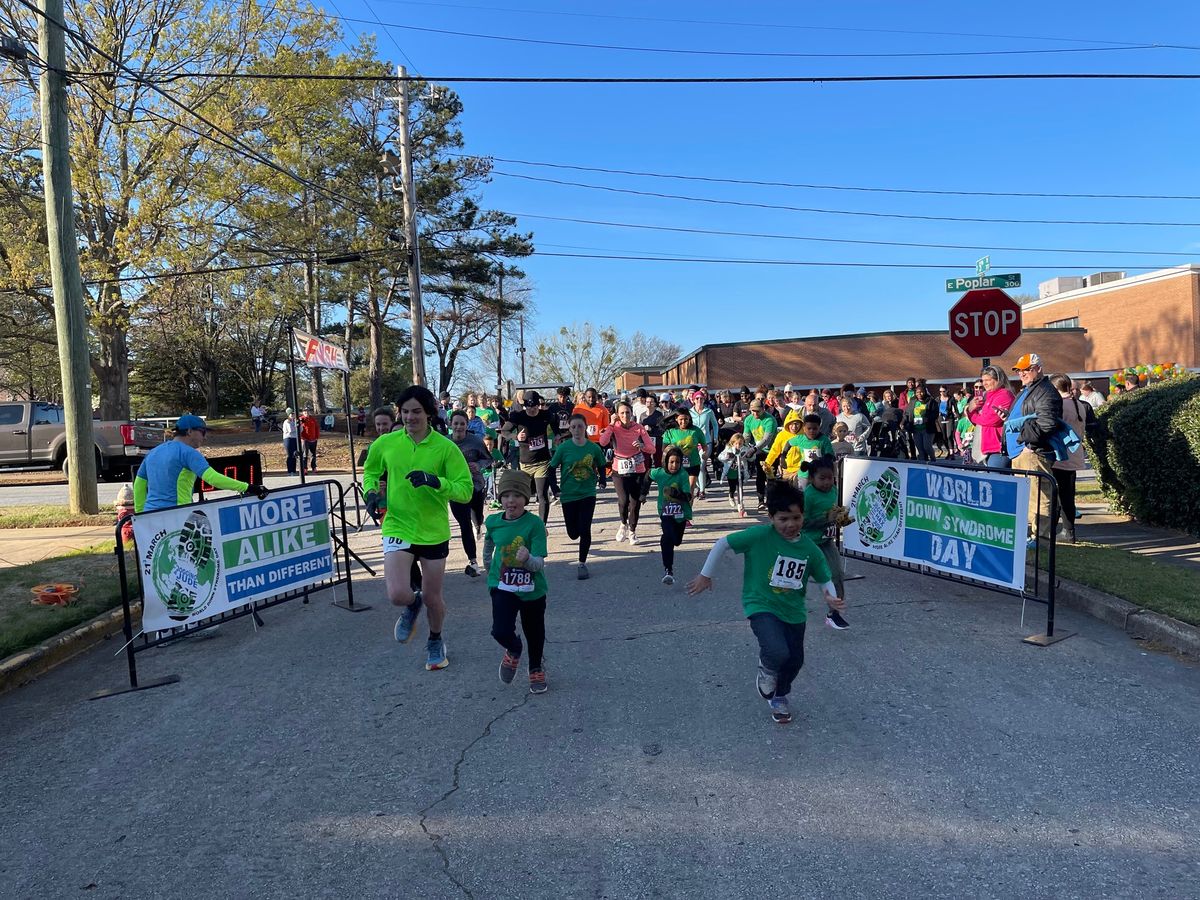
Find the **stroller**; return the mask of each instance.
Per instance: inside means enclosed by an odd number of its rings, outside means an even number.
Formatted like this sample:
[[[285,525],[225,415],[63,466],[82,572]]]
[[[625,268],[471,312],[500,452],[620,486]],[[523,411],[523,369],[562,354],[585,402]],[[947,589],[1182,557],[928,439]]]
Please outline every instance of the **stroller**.
[[[894,459],[905,456],[898,427],[876,420],[872,424],[866,438],[870,457]]]

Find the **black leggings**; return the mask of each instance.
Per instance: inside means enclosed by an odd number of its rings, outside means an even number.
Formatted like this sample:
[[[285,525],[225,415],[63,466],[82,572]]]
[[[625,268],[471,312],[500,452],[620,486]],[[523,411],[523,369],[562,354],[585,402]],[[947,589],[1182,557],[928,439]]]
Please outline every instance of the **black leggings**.
[[[626,524],[632,530],[636,530],[642,501],[643,473],[628,475],[613,475],[613,481],[617,498],[619,511],[622,524]]]
[[[492,637],[513,656],[519,656],[523,649],[522,641],[516,633],[516,619],[520,616],[522,630],[528,643],[528,664],[531,670],[541,668],[545,641],[545,626],[546,598],[528,602],[521,599],[519,594],[493,589],[491,593],[493,612]]]
[[[664,567],[668,573],[673,574],[673,568],[675,548],[681,545],[686,528],[686,522],[671,516],[660,516],[662,531],[660,546]]]
[[[476,530],[483,520],[484,492],[480,489],[476,489],[473,494],[471,500],[466,503],[449,502],[450,509],[460,528],[462,544],[469,561],[477,561],[477,551]]]
[[[1052,470],[1057,484],[1059,495],[1059,510],[1065,524],[1073,525],[1078,516],[1076,504],[1076,492],[1077,470],[1056,469]]]
[[[561,508],[566,529],[570,539],[579,539],[579,554],[578,559],[580,564],[586,563],[592,540],[591,528],[596,504],[596,497],[593,496],[562,503]]]

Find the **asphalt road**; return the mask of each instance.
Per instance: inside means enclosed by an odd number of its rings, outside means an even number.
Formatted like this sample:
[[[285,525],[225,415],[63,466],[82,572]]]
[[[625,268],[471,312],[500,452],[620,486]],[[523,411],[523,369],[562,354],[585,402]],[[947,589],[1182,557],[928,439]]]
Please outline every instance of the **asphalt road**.
[[[0,699],[0,895],[15,897],[647,898],[870,897],[1193,897],[1200,882],[1200,668],[1143,648],[1099,622],[1064,609],[1058,623],[1077,636],[1044,650],[1019,641],[1042,623],[1034,606],[1023,630],[1017,600],[857,562],[849,592],[851,630],[837,634],[811,619],[807,662],[793,694],[794,724],[775,726],[752,684],[757,649],[738,602],[739,565],[717,580],[717,590],[696,600],[660,584],[656,546],[632,551],[600,541],[588,583],[573,580],[573,552],[558,526],[553,529],[547,695],[499,683],[486,588],[460,574],[460,550],[448,583],[450,668],[427,674],[420,644],[395,645],[380,580],[358,579],[355,596],[375,608],[352,615],[319,598],[266,611],[264,628],[240,619],[215,635],[140,654],[142,677],[179,673],[180,684],[89,702],[90,691],[123,683],[124,665],[115,641]],[[737,523],[727,509],[707,503],[676,564],[679,573],[696,572],[712,539]],[[604,537],[613,534],[611,490],[602,501]]]

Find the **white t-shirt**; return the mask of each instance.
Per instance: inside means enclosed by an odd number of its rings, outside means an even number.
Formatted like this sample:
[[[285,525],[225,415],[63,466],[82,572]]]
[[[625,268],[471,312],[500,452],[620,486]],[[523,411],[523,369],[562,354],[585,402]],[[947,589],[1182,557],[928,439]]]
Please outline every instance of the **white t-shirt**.
[[[283,439],[296,438],[298,437],[298,426],[296,422],[289,417],[282,422],[282,431]]]

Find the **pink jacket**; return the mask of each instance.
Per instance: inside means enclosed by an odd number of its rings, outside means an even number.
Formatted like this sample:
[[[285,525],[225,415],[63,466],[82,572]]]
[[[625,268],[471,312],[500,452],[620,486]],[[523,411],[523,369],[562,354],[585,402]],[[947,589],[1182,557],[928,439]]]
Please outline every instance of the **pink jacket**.
[[[983,454],[1004,453],[1003,429],[1007,414],[1016,400],[1012,392],[1004,388],[998,388],[984,395],[982,406],[973,412],[968,411],[968,419],[975,425],[981,428],[980,452]]]
[[[643,454],[653,454],[656,446],[654,440],[640,423],[631,423],[627,426],[623,426],[616,420],[611,425],[603,430],[598,438],[601,446],[613,445],[616,459],[631,459],[635,461],[635,472],[642,473],[646,472]],[[634,448],[634,443],[639,437],[643,445],[640,451]],[[614,473],[617,473],[617,467],[614,459]]]

